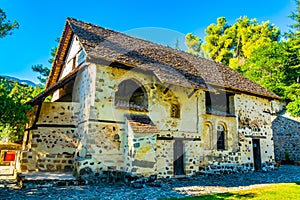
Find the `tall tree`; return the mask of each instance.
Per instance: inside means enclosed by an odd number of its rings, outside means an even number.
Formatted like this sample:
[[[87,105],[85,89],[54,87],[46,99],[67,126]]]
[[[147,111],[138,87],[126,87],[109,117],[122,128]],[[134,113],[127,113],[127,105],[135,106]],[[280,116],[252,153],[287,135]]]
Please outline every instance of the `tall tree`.
[[[188,33],[185,37],[185,43],[187,47],[187,52],[189,53],[203,57],[205,57],[202,47],[201,48],[202,42],[200,38],[196,36],[191,33]]]
[[[41,64],[35,64],[37,65],[33,65],[32,68],[33,71],[39,73],[39,76],[38,74],[37,78],[42,84],[45,84],[50,73],[50,69],[47,67],[45,67]]]
[[[287,106],[287,111],[293,116],[300,116],[300,62],[294,62],[296,63],[292,63],[290,67],[295,71],[293,77],[291,77],[294,82],[294,83],[287,87],[285,93],[286,91],[286,96],[290,101]],[[295,0],[296,4],[296,9],[289,17],[295,22],[290,26],[292,29],[289,33],[285,33],[288,38],[287,42],[288,41],[290,45],[290,51],[295,52],[294,56],[290,56],[291,61],[292,60],[299,60],[300,54],[300,0]]]
[[[5,12],[0,8],[0,38],[2,38],[8,35],[11,35],[12,34],[12,30],[15,29],[19,28],[19,25],[17,21],[15,19],[12,23],[11,21],[6,19],[7,17]]]
[[[296,31],[296,32],[300,32],[300,0],[295,0],[296,4],[296,11],[292,12],[289,17],[293,20],[294,20],[294,25],[293,23],[290,27]]]
[[[229,25],[224,17],[217,18],[217,24],[210,24],[205,31],[207,35],[204,37],[205,43],[202,45],[205,52],[211,58],[216,61],[221,62],[235,69],[239,66],[244,64],[246,60],[250,57],[253,51],[260,46],[266,45],[266,44],[274,41],[278,41],[280,34],[280,29],[269,23],[269,21],[259,24],[256,19],[250,19],[247,17],[241,17],[237,19],[235,24]]]
[[[251,58],[247,60],[245,65],[240,68],[240,70],[244,75],[250,79],[274,92],[284,98],[288,98],[286,92],[286,87],[287,87],[295,83],[298,75],[300,72],[294,66],[300,64],[300,58],[296,55],[299,53],[292,48],[290,42],[274,42],[260,47],[253,51]]]
[[[202,45],[202,46],[206,54],[212,59],[217,61],[218,62],[224,62],[222,63],[227,64],[229,63],[229,59],[233,57],[233,54],[231,50],[233,43],[233,39],[229,37],[230,35],[226,33],[225,35],[225,33],[228,29],[230,27],[227,23],[225,17],[221,17],[217,19],[217,24],[213,24],[209,25],[205,31],[207,35],[204,39],[207,42]]]
[[[300,116],[300,0],[296,0],[297,6],[296,11],[289,16],[294,20],[294,24],[291,26],[292,30],[285,34],[286,40],[278,42],[274,42],[268,45],[264,45],[254,50],[250,57],[247,61],[245,66],[241,67],[241,71],[249,78],[274,92],[287,101],[287,111],[293,116]]]

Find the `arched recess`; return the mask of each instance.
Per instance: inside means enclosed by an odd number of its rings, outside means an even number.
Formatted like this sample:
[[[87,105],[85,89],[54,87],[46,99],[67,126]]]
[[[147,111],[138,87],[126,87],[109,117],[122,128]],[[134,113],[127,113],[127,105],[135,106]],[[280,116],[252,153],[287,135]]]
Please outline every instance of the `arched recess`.
[[[133,109],[142,110],[148,110],[148,96],[145,88],[140,84],[137,81],[130,79],[121,82],[118,86],[118,90],[115,94],[115,105],[116,107]]]
[[[204,125],[203,134],[201,138],[202,138],[203,144],[203,149],[207,150],[211,150],[212,149],[212,145],[213,135],[212,133],[213,127],[211,122],[208,121],[204,123]]]
[[[169,106],[170,117],[173,118],[180,119],[181,117],[181,104],[179,103],[179,99],[172,88],[172,85],[167,86],[161,85],[157,85],[158,90],[162,91],[160,92],[162,93],[156,93],[159,95],[158,98],[161,99],[161,102],[165,103],[166,106]]]
[[[227,128],[225,123],[218,123],[217,128],[217,150],[225,150],[227,145]]]

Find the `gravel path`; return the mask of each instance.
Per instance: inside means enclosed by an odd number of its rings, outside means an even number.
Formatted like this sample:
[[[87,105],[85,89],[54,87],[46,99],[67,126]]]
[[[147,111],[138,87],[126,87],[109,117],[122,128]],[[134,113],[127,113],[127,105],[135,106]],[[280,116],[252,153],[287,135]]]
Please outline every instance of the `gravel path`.
[[[197,196],[202,194],[226,192],[264,186],[264,185],[273,183],[300,182],[300,166],[282,166],[277,170],[268,173],[260,172],[253,172],[245,174],[211,175],[213,176],[202,176],[190,178],[161,180],[161,187],[154,187],[146,186],[141,189],[136,189],[120,184],[109,184],[101,186],[91,186],[87,185],[83,186],[70,186],[46,188],[29,189],[26,188],[20,189],[13,180],[0,180],[0,199],[54,199],[58,200],[62,199],[66,200],[77,199],[99,199],[104,200],[108,199],[127,200],[152,200],[165,197],[172,197]]]

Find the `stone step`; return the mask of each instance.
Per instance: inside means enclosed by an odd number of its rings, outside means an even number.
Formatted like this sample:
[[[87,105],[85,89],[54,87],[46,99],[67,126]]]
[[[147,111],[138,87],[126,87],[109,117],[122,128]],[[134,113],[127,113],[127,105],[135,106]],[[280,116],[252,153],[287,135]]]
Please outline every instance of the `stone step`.
[[[73,176],[72,172],[24,172],[20,173],[17,173],[17,179],[16,177],[19,186],[23,188],[36,188],[47,187],[62,186],[78,185],[82,185],[86,184],[82,181],[78,180]]]

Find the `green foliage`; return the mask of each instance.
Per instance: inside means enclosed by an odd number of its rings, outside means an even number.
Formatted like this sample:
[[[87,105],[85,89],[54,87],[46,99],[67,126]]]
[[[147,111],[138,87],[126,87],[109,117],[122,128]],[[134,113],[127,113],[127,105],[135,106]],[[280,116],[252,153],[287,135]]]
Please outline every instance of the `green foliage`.
[[[15,19],[12,23],[11,21],[6,19],[7,17],[5,12],[0,8],[0,38],[2,38],[8,35],[11,35],[12,34],[12,30],[14,29],[18,29],[19,27],[19,25],[17,21]]]
[[[36,64],[38,65],[33,65],[32,68],[33,71],[38,73],[41,74],[37,77],[39,81],[43,84],[45,84],[50,73],[50,69],[47,67],[45,67],[41,64]]]
[[[288,152],[284,152],[284,156],[286,161],[290,161],[290,154]]]
[[[6,79],[0,79],[0,137],[9,137],[10,141],[16,142],[20,142],[22,138],[22,135],[25,129],[25,124],[27,121],[26,112],[30,110],[32,106],[25,104],[32,98],[42,91],[42,89],[38,87],[34,87],[25,85],[20,85],[19,83],[10,81]]]
[[[274,42],[269,44],[265,46],[260,47],[253,51],[252,56],[246,62],[246,64],[239,68],[239,71],[243,73],[248,78],[272,91],[290,103],[287,106],[287,110],[294,116],[300,116],[300,108],[299,104],[300,90],[300,84],[296,82],[300,74],[299,66],[300,64],[300,59],[298,50],[294,48],[292,42],[291,41],[287,42]]]
[[[202,56],[200,57],[205,57],[202,47],[201,48],[202,42],[200,38],[196,36],[191,33],[188,33],[185,37],[185,43],[188,49],[187,48],[187,52],[192,54]]]
[[[256,19],[250,19],[247,17],[241,17],[237,19],[235,24],[229,25],[224,17],[217,18],[217,24],[213,24],[209,25],[205,31],[207,35],[204,39],[206,43],[205,42],[202,46],[205,52],[209,57],[218,62],[221,62],[232,67],[232,68],[236,69],[245,62],[245,59],[249,58],[254,50],[261,46],[267,45],[269,43],[273,41],[277,41],[280,35],[279,28],[272,25],[269,21],[259,24]]]
[[[251,57],[246,62],[246,64],[240,67],[241,71],[244,75],[250,79],[272,91],[281,96],[284,97],[284,87],[292,84],[295,71],[291,66],[291,62],[296,62],[295,60],[291,60],[289,51],[288,47],[286,43],[273,42],[267,45],[259,47],[253,52]],[[297,58],[297,63],[299,60]]]
[[[286,86],[285,96],[286,98],[291,100],[292,101],[296,100],[300,98],[300,85],[299,83],[295,83],[291,85],[287,87]]]
[[[213,24],[209,25],[205,31],[207,35],[203,39],[207,42],[202,45],[202,46],[205,52],[209,57],[218,62],[223,62],[223,63],[228,65],[229,61],[229,59],[233,57],[233,52],[231,51],[233,43],[233,39],[230,36],[227,31],[230,26],[228,25],[226,20],[225,17],[221,17],[217,19],[217,24]]]
[[[289,16],[293,21],[294,19],[295,23],[291,25],[291,29],[292,28],[298,32],[300,31],[300,0],[295,0],[297,7],[296,6],[296,11],[291,13],[291,15]]]
[[[299,100],[300,66],[300,0],[296,0],[297,6],[297,10],[290,16],[295,22],[291,27],[297,31],[286,34],[286,40],[279,41],[280,36],[280,29],[273,25],[269,21],[258,23],[256,19],[250,19],[247,17],[239,17],[233,25],[229,25],[224,17],[217,18],[217,24],[212,24],[207,27],[205,31],[207,35],[204,38],[205,43],[202,44],[201,39],[189,33],[186,36],[186,43],[188,47],[188,52],[193,53],[203,50],[205,55],[218,62],[228,65],[253,81],[272,91],[284,99],[288,102],[287,109],[293,116],[300,116]]]
[[[300,85],[299,83],[295,83],[287,87],[286,88],[285,94],[286,98],[290,100],[291,102],[288,103],[286,109],[287,107],[287,111],[293,116],[300,116]]]
[[[51,65],[54,61],[54,60],[57,50],[57,46],[56,46],[52,48],[50,53],[51,57],[48,61]],[[60,38],[56,38],[55,42],[58,44],[60,40]]]
[[[297,99],[289,103],[286,107],[288,112],[293,116],[300,116],[300,98],[297,98]]]
[[[292,19],[296,21],[292,26],[297,32],[286,34],[287,38],[286,40],[278,42],[266,43],[260,46],[254,50],[244,66],[239,66],[239,71],[243,73],[246,77],[267,88],[280,96],[288,102],[287,111],[293,116],[300,116],[300,68],[300,23],[300,1],[297,0],[297,11],[291,15]]]

